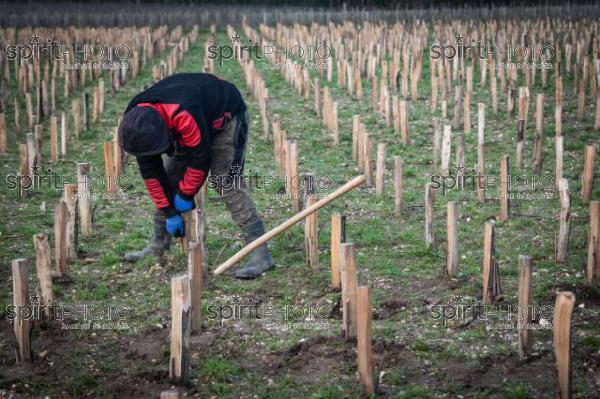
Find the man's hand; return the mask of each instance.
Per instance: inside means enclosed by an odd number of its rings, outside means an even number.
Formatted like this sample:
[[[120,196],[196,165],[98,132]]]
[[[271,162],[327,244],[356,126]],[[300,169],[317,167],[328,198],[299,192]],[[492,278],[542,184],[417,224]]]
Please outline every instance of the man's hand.
[[[186,212],[191,210],[194,208],[194,204],[193,200],[190,201],[183,198],[178,194],[176,194],[174,199],[174,203],[175,209],[179,212]]]
[[[185,230],[184,223],[182,218],[178,213],[176,215],[166,219],[166,229],[168,233],[172,236],[177,237],[185,237]]]

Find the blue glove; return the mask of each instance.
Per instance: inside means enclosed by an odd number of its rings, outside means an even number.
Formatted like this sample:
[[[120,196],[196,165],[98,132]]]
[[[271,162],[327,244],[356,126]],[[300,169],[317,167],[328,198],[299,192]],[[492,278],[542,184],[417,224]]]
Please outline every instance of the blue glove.
[[[186,212],[192,210],[194,206],[194,202],[183,199],[179,194],[176,194],[174,200],[175,209],[179,212]]]
[[[168,233],[172,236],[177,237],[182,237],[185,235],[185,231],[184,224],[183,220],[179,214],[166,219],[166,229]]]

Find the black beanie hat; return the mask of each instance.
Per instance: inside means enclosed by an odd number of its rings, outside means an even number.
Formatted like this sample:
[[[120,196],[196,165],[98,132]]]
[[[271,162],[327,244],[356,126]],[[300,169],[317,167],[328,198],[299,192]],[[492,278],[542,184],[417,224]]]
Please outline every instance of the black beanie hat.
[[[145,156],[161,154],[167,151],[171,147],[172,141],[168,127],[158,111],[150,107],[142,106],[136,106],[124,115],[119,127],[119,144],[123,150],[135,156]]]

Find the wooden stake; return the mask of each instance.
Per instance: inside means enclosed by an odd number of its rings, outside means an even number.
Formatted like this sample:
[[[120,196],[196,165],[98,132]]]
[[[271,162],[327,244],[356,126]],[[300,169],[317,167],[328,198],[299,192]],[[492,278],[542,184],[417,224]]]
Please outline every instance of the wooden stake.
[[[590,221],[589,225],[588,244],[587,275],[589,283],[600,282],[600,201],[591,201],[589,207]]]
[[[346,217],[337,213],[332,215],[331,226],[331,277],[332,287],[335,289],[341,289],[340,260],[340,244],[345,242],[345,223]]]
[[[441,126],[441,122],[439,118],[434,118],[434,124],[433,147],[433,167],[437,167],[440,161],[441,142],[442,138]]]
[[[44,233],[40,233],[33,236],[33,240],[36,256],[36,269],[39,282],[41,303],[45,305],[50,305],[53,300],[53,296],[51,274],[51,255],[48,235]]]
[[[356,337],[358,320],[357,301],[357,280],[355,258],[355,243],[342,243],[340,246],[340,263],[342,290],[342,311],[343,315],[342,328],[346,339]]]
[[[58,124],[57,117],[53,115],[50,118],[50,158],[52,162],[58,162]]]
[[[364,135],[365,140],[365,144],[363,149],[364,151],[363,155],[365,183],[368,186],[373,186],[372,156],[372,140],[369,133]]]
[[[166,391],[162,391],[160,395],[160,399],[180,399],[181,396],[179,391],[175,389],[173,389]]]
[[[407,145],[409,144],[408,129],[408,118],[407,101],[402,99],[399,103],[400,108],[399,112],[400,116],[400,122],[401,140],[402,144]]]
[[[402,162],[400,156],[394,156],[394,211],[397,216],[401,215],[403,211],[403,189]]]
[[[317,232],[318,225],[317,212],[313,212],[305,219],[305,251],[307,264],[314,268],[318,268],[318,244],[317,240],[318,236],[318,230]],[[311,193],[306,195],[305,209],[309,208],[317,202],[317,197]],[[308,174],[306,180],[307,184],[312,185],[310,182],[314,176]]]
[[[113,199],[112,198],[115,192],[114,172],[113,147],[112,142],[104,142],[103,146],[104,150],[105,173],[106,179],[106,188],[109,199]]]
[[[23,258],[12,260],[13,296],[13,304],[17,310],[16,315],[13,321],[13,327],[16,339],[16,363],[31,361],[32,357],[32,353],[30,344],[31,330],[31,320],[22,317],[19,310],[29,305],[29,283],[28,279],[29,267],[29,262]]]
[[[435,247],[436,243],[434,227],[434,205],[435,197],[433,188],[431,183],[427,183],[425,189],[425,237],[426,243],[428,247]]]
[[[559,193],[561,206],[559,220],[559,231],[556,242],[556,248],[555,259],[557,263],[562,263],[566,262],[570,229],[570,218],[571,216],[570,199],[568,181],[562,177],[559,183]]]
[[[534,173],[539,174],[541,173],[542,161],[542,142],[544,126],[543,108],[544,106],[544,94],[538,94],[536,98],[536,130],[534,142],[533,147],[533,167]]]
[[[372,347],[371,325],[372,321],[372,310],[370,300],[370,287],[362,286],[357,288],[357,320],[358,324],[357,329],[357,347],[358,367],[361,384],[366,395],[373,395],[375,392],[375,383]]]
[[[555,182],[557,186],[562,178],[563,172],[563,136],[555,136],[555,152],[556,156],[555,163]]]
[[[29,166],[29,160],[28,149],[27,144],[19,144],[19,164],[20,166],[19,179],[22,183],[27,180],[31,183],[31,174]],[[19,195],[22,197],[26,197],[28,193],[28,187],[24,187],[26,186],[21,183]],[[26,176],[29,179],[25,179]]]
[[[0,113],[0,153],[4,154],[6,153],[8,137],[7,127],[6,122],[5,113]]]
[[[79,213],[81,231],[83,236],[88,235],[91,231],[92,226],[91,213],[91,196],[89,172],[90,172],[90,163],[77,163],[77,176],[78,182],[77,186],[78,200],[78,215]]]
[[[458,239],[458,203],[455,201],[450,201],[447,205],[447,236],[448,244],[446,258],[446,274],[450,277],[452,277],[458,267],[459,260]]]
[[[584,164],[582,184],[582,189],[581,194],[583,203],[587,204],[590,200],[593,188],[594,176],[594,170],[596,154],[596,149],[595,145],[586,145],[584,155]]]
[[[31,94],[28,91],[25,95],[26,97],[26,108],[28,120],[28,129],[32,131],[34,123],[33,110]]]
[[[483,296],[482,300],[483,304],[491,304],[501,300],[502,296],[499,278],[499,272],[495,255],[495,226],[493,222],[486,222],[485,226],[484,235],[483,262],[483,288],[482,290]]]
[[[66,202],[61,198],[55,207],[54,220],[54,231],[55,253],[55,265],[56,275],[60,277],[67,274],[67,261],[68,257],[67,246],[67,231],[68,211]]]
[[[442,144],[441,155],[441,173],[444,177],[449,175],[450,160],[451,144],[451,125],[444,125]]]
[[[202,247],[199,243],[199,241],[188,241],[188,274],[190,282],[191,298],[191,329],[192,333],[198,333],[201,329],[201,302],[203,283],[203,260]],[[196,213],[193,209],[190,213]]]
[[[499,220],[504,221],[508,220],[510,217],[510,201],[509,184],[510,186],[509,177],[509,157],[506,155],[502,155],[500,163],[500,185],[499,189],[500,193],[500,213]]]
[[[556,366],[558,375],[559,397],[562,399],[570,399],[572,396],[572,379],[571,356],[571,322],[573,309],[575,302],[575,297],[573,293],[566,291],[562,291],[557,294],[554,311],[553,324],[554,349],[556,360]]]
[[[68,131],[67,118],[65,112],[62,112],[61,117],[61,155],[66,155],[67,153],[68,137],[69,139]]]
[[[67,207],[66,222],[65,221],[66,227],[65,241],[67,257],[68,262],[76,260],[78,255],[77,250],[77,184],[64,184],[64,195],[63,199]]]
[[[290,176],[288,177],[291,187],[290,194],[292,197],[292,209],[294,213],[300,212],[301,205],[300,188],[300,177],[298,169],[298,164],[297,145],[295,141],[291,141],[289,144],[289,152]]]
[[[377,149],[376,174],[376,192],[378,196],[383,196],[384,192],[384,181],[385,167],[385,163],[386,143],[379,143]]]
[[[191,323],[191,283],[189,277],[185,275],[172,277],[171,282],[171,324],[170,359],[170,378],[172,382],[177,383],[183,382],[187,380],[189,375],[189,346]]]
[[[517,325],[519,352],[520,358],[525,358],[528,356],[531,345],[533,331],[529,329],[529,324],[532,323],[531,294],[531,269],[532,257],[525,255],[519,255],[519,265],[520,269],[518,289],[518,310]]]

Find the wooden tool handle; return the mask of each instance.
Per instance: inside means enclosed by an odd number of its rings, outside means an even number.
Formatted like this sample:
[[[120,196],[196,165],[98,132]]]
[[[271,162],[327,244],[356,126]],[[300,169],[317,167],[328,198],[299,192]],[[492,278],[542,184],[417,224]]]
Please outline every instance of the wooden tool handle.
[[[365,181],[365,177],[362,175],[356,177],[332,193],[292,217],[283,223],[269,231],[243,248],[233,256],[213,271],[214,275],[219,275],[235,266],[241,259],[274,237],[285,231],[311,214],[360,185]]]

